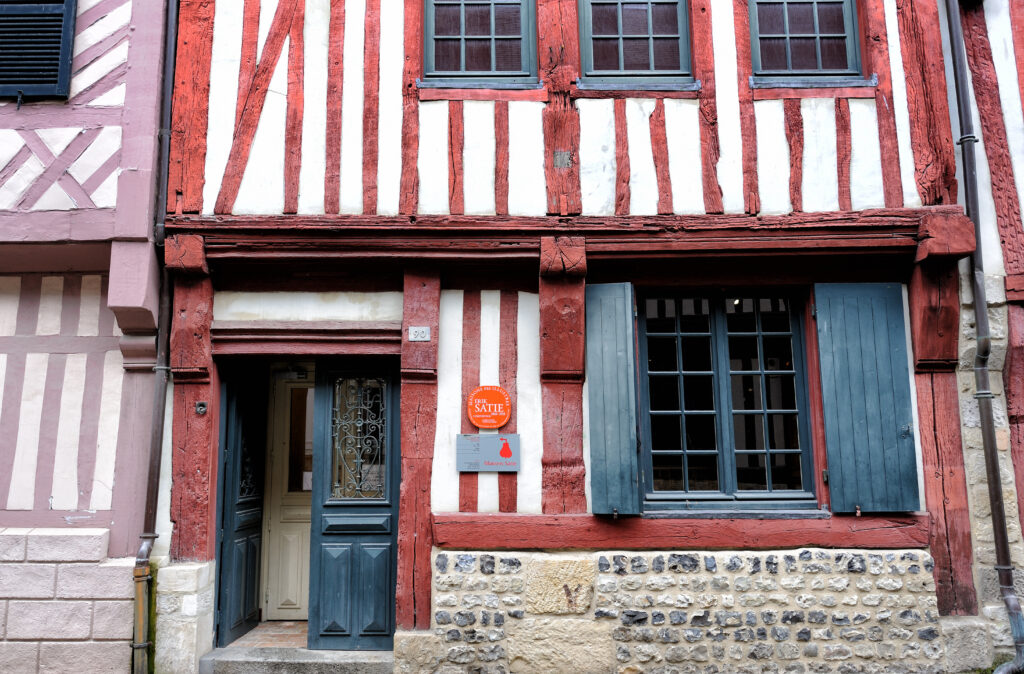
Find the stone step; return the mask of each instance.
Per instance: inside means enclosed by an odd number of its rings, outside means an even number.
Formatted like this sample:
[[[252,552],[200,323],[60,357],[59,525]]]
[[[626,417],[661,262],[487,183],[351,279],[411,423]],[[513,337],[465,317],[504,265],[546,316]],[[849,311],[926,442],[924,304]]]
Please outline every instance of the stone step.
[[[311,650],[295,648],[249,647],[230,647],[216,649],[200,659],[199,674],[392,674],[394,658],[392,651],[347,651]]]

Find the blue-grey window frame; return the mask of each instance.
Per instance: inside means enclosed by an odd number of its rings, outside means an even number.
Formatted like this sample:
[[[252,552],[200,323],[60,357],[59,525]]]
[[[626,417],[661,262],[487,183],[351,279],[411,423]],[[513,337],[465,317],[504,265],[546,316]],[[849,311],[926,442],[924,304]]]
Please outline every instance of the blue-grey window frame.
[[[807,352],[803,311],[808,302],[806,294],[784,290],[768,293],[754,289],[732,289],[714,292],[692,291],[671,288],[648,290],[638,294],[636,302],[639,355],[638,417],[638,435],[641,446],[641,480],[644,512],[702,510],[781,510],[814,509],[818,507],[815,492],[814,468],[807,375]],[[725,312],[720,307],[726,297],[761,297],[767,295],[786,298],[790,304],[790,318],[795,379],[803,490],[755,491],[739,492],[734,486],[736,482],[731,402],[728,387],[721,385],[730,378]],[[716,492],[653,492],[653,477],[647,342],[646,299],[696,297],[707,298],[712,309],[711,319],[712,366],[714,393],[716,404],[716,436],[720,490]],[[758,327],[758,336],[764,334]]]
[[[581,66],[580,88],[653,89],[692,90],[698,88],[698,83],[694,80],[692,65],[692,48],[688,0],[677,0],[678,23],[680,34],[680,71],[595,71],[593,67],[592,34],[592,5],[595,0],[579,0],[579,19]],[[649,26],[649,31],[653,31],[653,26]]]
[[[15,97],[38,98],[67,98],[70,92],[71,74],[77,5],[77,0],[59,0],[18,3],[16,0],[10,4],[0,4],[0,21],[3,15],[18,14],[31,14],[43,16],[62,16],[61,39],[58,57],[59,61],[56,83],[7,83],[0,81],[0,97],[5,98]]]
[[[752,74],[751,82],[755,89],[758,84],[765,85],[777,84],[784,86],[872,86],[877,84],[877,79],[873,82],[863,79],[860,49],[860,31],[855,0],[843,0],[847,45],[847,61],[849,67],[845,70],[762,70],[760,52],[760,34],[757,9],[757,4],[769,4],[772,0],[748,0],[748,7],[751,47]],[[816,4],[818,0],[785,0],[785,4]],[[784,20],[788,28],[788,13],[783,11]],[[817,47],[817,54],[820,61],[820,43]],[[790,58],[790,52],[787,44],[787,62]],[[816,26],[817,24],[817,12],[813,12]]]
[[[536,0],[520,0],[522,50],[521,63],[523,69],[517,73],[501,73],[476,71],[461,73],[446,71],[437,72],[434,68],[434,14],[435,0],[424,0],[424,28],[423,77],[416,83],[423,88],[536,88],[540,83],[537,71],[537,49]],[[465,20],[463,14],[461,31],[465,29]],[[495,1],[491,0],[490,5],[494,7]],[[464,59],[464,45],[462,49]]]

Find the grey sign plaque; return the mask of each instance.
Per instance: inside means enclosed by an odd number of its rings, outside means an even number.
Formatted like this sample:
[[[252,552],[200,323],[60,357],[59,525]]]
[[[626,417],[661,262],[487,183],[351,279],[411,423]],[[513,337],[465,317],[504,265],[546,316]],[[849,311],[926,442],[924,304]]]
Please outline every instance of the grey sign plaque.
[[[520,438],[518,434],[502,434],[459,434],[456,439],[456,456],[457,470],[461,472],[518,472],[520,463]]]

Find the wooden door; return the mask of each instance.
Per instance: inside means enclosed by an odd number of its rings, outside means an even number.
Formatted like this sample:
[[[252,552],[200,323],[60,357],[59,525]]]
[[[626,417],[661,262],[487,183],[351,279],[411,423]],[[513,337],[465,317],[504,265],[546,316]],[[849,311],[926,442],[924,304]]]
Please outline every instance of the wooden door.
[[[312,367],[290,369],[276,374],[270,413],[271,425],[267,464],[270,468],[267,475],[264,526],[265,553],[263,563],[265,620],[306,620],[308,613],[310,542],[310,516],[312,485],[314,382]]]
[[[308,642],[311,649],[386,650],[392,648],[394,628],[399,471],[398,398],[395,377],[378,373],[333,371],[324,369],[317,376],[313,473],[312,548]]]
[[[265,376],[229,376],[225,377],[222,402],[221,446],[222,496],[220,538],[217,642],[219,646],[226,646],[256,626],[261,618],[259,601],[264,477],[266,388]]]

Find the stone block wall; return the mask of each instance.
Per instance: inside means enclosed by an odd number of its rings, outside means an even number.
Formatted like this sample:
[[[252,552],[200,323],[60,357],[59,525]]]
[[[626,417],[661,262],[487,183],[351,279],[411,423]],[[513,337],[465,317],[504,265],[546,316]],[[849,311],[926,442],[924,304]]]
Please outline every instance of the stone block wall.
[[[0,528],[0,671],[10,674],[41,671],[126,672],[130,667],[133,620],[133,559],[107,559],[109,529],[28,529]]]
[[[672,672],[947,672],[930,555],[922,550],[847,550],[801,549],[780,551],[531,553],[435,552],[432,631],[396,634],[396,672],[603,672],[668,674]]]
[[[154,665],[155,673],[192,674],[199,671],[199,659],[213,648],[215,593],[215,562],[191,562],[159,565],[155,572],[156,614],[156,631],[158,635],[155,648]]]

